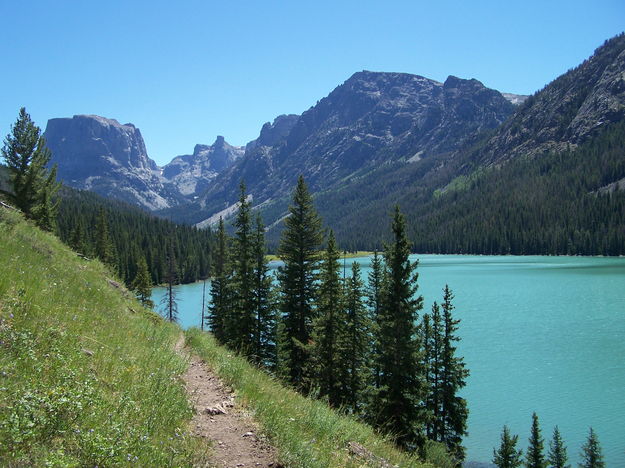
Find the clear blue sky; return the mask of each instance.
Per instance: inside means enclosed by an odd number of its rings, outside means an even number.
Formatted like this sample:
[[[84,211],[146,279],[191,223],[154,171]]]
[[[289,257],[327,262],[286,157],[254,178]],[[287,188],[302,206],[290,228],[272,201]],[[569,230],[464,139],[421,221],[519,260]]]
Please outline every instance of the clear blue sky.
[[[516,1],[297,1],[116,1],[55,1],[3,0],[0,4],[0,134],[6,135],[23,105],[42,129],[49,118],[95,113],[140,127],[150,156],[162,165],[176,155],[190,153],[195,143],[212,143],[219,133],[231,144],[242,145],[257,137],[262,124],[283,113],[302,113],[358,70],[409,72],[442,81],[449,75],[476,79],[497,90],[529,95],[589,56],[603,41],[625,29],[625,5],[622,0]]]

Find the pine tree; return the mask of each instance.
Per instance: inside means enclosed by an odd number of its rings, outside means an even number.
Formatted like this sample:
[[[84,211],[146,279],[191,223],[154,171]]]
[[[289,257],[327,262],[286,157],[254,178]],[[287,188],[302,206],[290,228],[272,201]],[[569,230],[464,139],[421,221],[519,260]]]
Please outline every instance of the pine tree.
[[[583,463],[579,464],[580,468],[604,468],[605,464],[603,458],[602,450],[600,446],[598,438],[592,428],[590,428],[588,439],[582,447],[582,451],[580,455]]]
[[[315,295],[319,247],[323,239],[320,219],[313,205],[312,198],[301,175],[293,196],[288,216],[285,220],[285,228],[281,237],[278,253],[285,265],[278,270],[278,278],[280,289],[280,310],[281,314],[278,331],[278,370],[283,379],[298,388],[303,388],[304,371],[309,365],[309,355],[307,351],[315,312],[313,303]]]
[[[85,237],[85,233],[82,221],[79,218],[75,223],[74,228],[72,231],[69,241],[69,246],[75,251],[84,255],[88,255],[88,250],[87,243]]]
[[[526,454],[526,468],[545,468],[548,466],[543,453],[544,447],[544,441],[542,437],[537,414],[534,412],[532,416],[532,422],[531,435],[529,439],[529,443]]]
[[[270,369],[275,368],[276,358],[275,351],[276,331],[276,316],[273,301],[272,280],[265,255],[266,251],[265,243],[264,228],[260,215],[258,215],[256,221],[256,230],[253,242],[254,262],[254,284],[253,289],[255,324],[254,331],[254,351],[252,355],[256,362]]]
[[[442,341],[442,347],[441,366],[442,370],[440,383],[441,391],[441,411],[440,416],[442,423],[442,429],[440,435],[440,441],[444,442],[458,461],[464,460],[465,453],[464,448],[461,444],[463,436],[467,434],[468,409],[466,400],[457,394],[466,384],[466,378],[470,375],[462,357],[456,356],[456,347],[454,343],[460,339],[456,334],[460,320],[453,319],[452,312],[454,308],[452,301],[454,296],[447,284],[444,289],[443,301],[442,305],[444,330]]]
[[[178,318],[178,310],[176,298],[176,293],[174,286],[177,282],[178,275],[174,249],[173,245],[171,242],[167,254],[167,269],[165,275],[166,290],[161,302],[164,307],[164,314],[167,320],[171,322],[176,322]]]
[[[230,330],[228,344],[234,349],[246,354],[253,352],[254,318],[254,300],[253,293],[254,263],[253,240],[250,211],[250,205],[247,199],[245,184],[241,181],[240,190],[239,209],[234,223],[235,231],[231,252],[232,266],[232,296],[231,323],[226,327]]]
[[[392,224],[394,242],[385,248],[384,256],[386,269],[382,302],[375,346],[379,351],[376,365],[380,371],[380,385],[373,395],[369,415],[375,425],[396,434],[398,444],[408,448],[423,447],[424,440],[423,431],[426,416],[424,405],[426,394],[424,371],[422,364],[423,347],[416,326],[419,311],[423,306],[423,296],[416,296],[418,275],[416,271],[417,263],[409,261],[410,247],[406,232],[405,219],[396,206]]]
[[[372,336],[377,336],[377,331],[379,327],[380,312],[382,304],[383,280],[384,268],[382,259],[376,250],[374,253],[371,264],[371,270],[368,275],[367,296],[367,303],[370,315],[371,329]],[[379,362],[379,351],[377,348],[377,342],[373,339],[371,357],[373,383],[373,388],[379,388],[380,382],[380,371],[376,364]]]
[[[57,169],[56,164],[48,173],[46,177],[40,181],[38,196],[38,202],[33,210],[34,218],[38,226],[42,229],[51,232],[55,231],[57,226],[56,220],[58,215],[59,200],[54,200],[55,195],[58,191],[61,185],[56,180]]]
[[[116,263],[114,247],[109,235],[109,230],[107,214],[103,208],[101,208],[98,213],[96,224],[95,253],[98,258],[105,264],[111,267],[115,267]]]
[[[428,411],[428,421],[426,425],[426,435],[431,439],[432,423],[431,399],[432,385],[432,373],[431,364],[433,360],[434,354],[432,347],[432,323],[430,314],[426,313],[423,316],[422,323],[420,327],[421,337],[423,345],[422,365],[424,370],[425,379],[428,390],[428,396],[426,400],[426,407]]]
[[[342,384],[341,400],[344,406],[353,413],[359,413],[365,400],[366,383],[370,380],[369,367],[370,360],[369,349],[372,339],[370,318],[363,302],[364,285],[361,277],[359,264],[355,261],[352,265],[352,272],[351,277],[347,279],[345,286],[345,323],[343,336],[340,342],[341,355],[346,364],[339,367],[346,367],[347,373]]]
[[[508,427],[504,426],[501,437],[501,443],[499,449],[493,449],[493,463],[500,468],[516,468],[521,466],[522,462],[522,450],[517,450],[516,445],[518,441],[518,435],[511,436]]]
[[[444,440],[444,435],[445,431],[442,405],[443,403],[443,353],[444,327],[439,304],[435,301],[432,306],[431,315],[425,315],[422,325],[422,332],[424,348],[425,364],[425,373],[427,384],[427,394],[426,403],[427,415],[426,434],[429,439],[440,442]]]
[[[217,243],[214,257],[211,286],[211,304],[209,308],[208,325],[215,338],[224,345],[228,340],[226,327],[230,310],[230,281],[231,275],[229,247],[229,240],[226,234],[223,219],[220,217],[217,235]]]
[[[317,315],[313,324],[311,352],[312,358],[309,363],[311,370],[306,374],[313,376],[314,384],[318,386],[319,397],[326,397],[331,406],[336,407],[342,402],[342,392],[340,376],[345,375],[344,367],[346,363],[339,347],[345,321],[343,298],[343,288],[340,276],[340,267],[339,263],[340,253],[337,248],[333,232],[330,230],[327,247],[320,266],[318,295],[317,300]]]
[[[552,468],[570,468],[570,465],[567,464],[568,458],[567,454],[566,447],[562,438],[559,431],[558,426],[555,426],[552,439],[550,443],[550,450],[548,456],[548,462]]]
[[[141,256],[137,264],[137,272],[131,286],[132,290],[134,291],[144,307],[150,308],[150,309],[154,307],[154,303],[151,299],[151,294],[152,284],[145,257]]]
[[[52,200],[61,185],[56,182],[56,167],[49,171],[46,167],[50,160],[51,155],[39,128],[34,124],[25,108],[21,108],[16,123],[12,126],[10,134],[5,138],[2,150],[2,155],[9,169],[12,193],[5,193],[9,198],[27,217],[34,220],[43,230],[54,230],[58,208],[58,204]]]

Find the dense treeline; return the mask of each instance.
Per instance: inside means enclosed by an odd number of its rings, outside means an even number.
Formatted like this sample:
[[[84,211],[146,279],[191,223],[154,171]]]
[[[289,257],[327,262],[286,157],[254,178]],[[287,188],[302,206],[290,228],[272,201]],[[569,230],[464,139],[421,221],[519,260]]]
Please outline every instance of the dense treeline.
[[[71,247],[89,257],[101,258],[113,268],[120,278],[130,285],[136,276],[141,259],[145,259],[152,284],[164,284],[168,271],[168,256],[171,252],[176,262],[176,282],[187,283],[208,277],[210,266],[210,254],[212,250],[213,236],[210,230],[201,230],[191,226],[179,225],[167,220],[157,218],[123,202],[105,199],[91,192],[74,190],[64,187],[61,192],[61,200],[57,222],[59,237]]]
[[[375,253],[371,272],[365,284],[357,263],[353,264],[350,275],[342,275],[339,248],[332,231],[325,232],[302,177],[295,189],[277,252],[284,264],[277,272],[276,285],[272,286],[264,254],[264,231],[259,219],[254,229],[243,183],[232,237],[227,235],[222,220],[218,231],[207,325],[219,341],[271,371],[283,381],[303,393],[326,400],[330,406],[342,409],[368,422],[381,431],[393,434],[400,446],[426,454],[434,442],[445,445],[457,464],[465,458],[461,438],[466,434],[467,402],[457,395],[468,374],[462,358],[456,355],[458,321],[452,317],[453,295],[448,286],[444,289],[441,308],[422,316],[423,298],[418,292],[417,262],[410,262],[410,243],[407,237],[405,219],[397,207],[392,218],[392,241],[386,247],[382,256]]]
[[[625,255],[625,190],[601,190],[625,177],[625,121],[604,129],[602,133],[576,148],[512,160],[500,166],[485,167],[468,160],[448,161],[443,154],[415,164],[389,164],[338,190],[319,194],[316,198],[320,211],[336,231],[337,238],[347,250],[372,250],[388,235],[376,220],[388,216],[388,207],[398,202],[409,221],[409,233],[415,251],[423,253]]]
[[[452,185],[446,193],[435,194],[431,202],[412,210],[416,219],[412,230],[417,250],[437,253],[532,254],[625,255],[625,191],[606,189],[611,184],[625,178],[625,121],[577,149],[547,154],[530,159],[515,160],[499,168],[493,168],[474,178],[467,178],[464,184]]]

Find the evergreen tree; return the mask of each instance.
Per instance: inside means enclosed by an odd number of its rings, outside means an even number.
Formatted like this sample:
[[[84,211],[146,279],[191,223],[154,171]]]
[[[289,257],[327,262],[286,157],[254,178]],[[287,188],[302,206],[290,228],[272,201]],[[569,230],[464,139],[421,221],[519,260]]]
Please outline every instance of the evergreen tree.
[[[428,411],[428,421],[426,427],[426,435],[431,438],[432,413],[431,408],[432,377],[431,376],[432,373],[431,364],[433,360],[434,353],[432,347],[432,323],[430,314],[426,313],[423,316],[422,323],[420,328],[423,346],[422,364],[424,371],[425,379],[428,390],[428,396],[426,402],[426,407]]]
[[[595,432],[590,428],[589,436],[586,442],[582,447],[582,451],[580,454],[582,461],[581,465],[579,463],[580,468],[604,468],[605,464],[603,458],[602,450]]]
[[[500,468],[516,468],[522,466],[522,450],[517,450],[516,445],[518,441],[518,435],[511,436],[508,427],[504,426],[501,437],[501,443],[499,449],[493,449],[493,463]]]
[[[85,236],[85,233],[82,221],[78,219],[75,224],[70,237],[69,242],[69,246],[75,251],[84,255],[86,255],[89,253]]]
[[[38,226],[42,229],[51,232],[55,231],[57,227],[57,221],[59,201],[54,199],[56,194],[60,188],[61,184],[56,181],[57,168],[56,164],[48,173],[46,177],[40,181],[38,196],[38,202],[33,210],[34,218]]]
[[[56,182],[56,167],[49,171],[46,167],[50,160],[51,155],[39,128],[34,124],[25,108],[21,108],[16,123],[12,126],[10,134],[5,138],[2,150],[2,155],[9,169],[12,193],[5,193],[9,198],[27,217],[35,220],[39,227],[50,231],[54,229],[58,206],[52,199],[61,185]]]
[[[318,251],[323,238],[320,219],[313,205],[312,198],[301,175],[293,196],[293,198],[280,242],[278,253],[285,265],[278,270],[278,278],[280,289],[280,310],[281,314],[278,332],[278,370],[283,379],[300,389],[303,385],[304,369],[308,367],[309,355],[306,348],[310,340],[312,324],[315,313],[313,302],[315,296],[316,270],[318,263]]]
[[[560,434],[559,430],[556,425],[553,432],[553,437],[550,443],[550,450],[548,456],[548,462],[552,468],[570,468],[570,465],[567,464],[568,458],[565,444]]]
[[[231,255],[232,263],[232,301],[231,320],[227,326],[230,331],[228,344],[234,349],[238,350],[245,354],[252,353],[254,346],[253,339],[255,326],[253,284],[254,286],[254,265],[253,236],[251,224],[250,206],[246,193],[245,184],[241,181],[240,190],[239,209],[234,223],[235,229]]]
[[[254,282],[253,291],[255,320],[254,335],[254,351],[252,355],[256,362],[268,368],[274,369],[276,361],[275,351],[276,331],[276,319],[272,295],[272,280],[265,255],[266,251],[265,243],[264,228],[260,215],[258,215],[256,221],[256,230],[253,242],[254,262]]]
[[[105,264],[112,267],[116,266],[114,247],[109,235],[109,230],[107,214],[103,208],[101,208],[98,213],[96,224],[95,251],[97,257]]]
[[[131,286],[132,289],[136,294],[142,305],[150,309],[154,307],[154,303],[151,299],[152,282],[148,270],[147,263],[144,257],[140,257],[137,267],[137,272]]]
[[[171,322],[176,322],[178,318],[178,311],[176,299],[176,292],[173,286],[177,283],[178,273],[173,244],[170,243],[167,255],[167,269],[165,275],[166,290],[161,302],[164,307],[164,314],[167,320]]]
[[[442,306],[443,316],[444,332],[442,337],[441,376],[440,386],[441,390],[441,409],[440,418],[442,422],[440,436],[440,441],[445,443],[452,454],[460,461],[464,460],[465,453],[464,448],[461,444],[463,436],[467,434],[468,407],[465,399],[458,396],[458,392],[466,385],[466,379],[469,374],[462,357],[456,356],[456,347],[454,343],[460,339],[456,334],[460,320],[453,319],[452,312],[454,308],[452,303],[453,294],[448,285],[445,285]]]
[[[377,336],[377,331],[379,327],[380,312],[382,304],[383,280],[384,268],[382,259],[376,250],[374,253],[371,264],[371,270],[368,275],[367,296],[367,304],[369,308],[372,336]],[[376,366],[379,361],[379,351],[377,348],[377,341],[374,339],[371,345],[372,349],[371,354],[371,358],[373,383],[373,388],[379,388],[380,382],[380,369]]]
[[[339,367],[345,367],[347,371],[346,378],[343,379],[341,397],[344,406],[353,413],[359,413],[362,408],[366,387],[366,382],[370,380],[369,369],[369,347],[372,340],[370,318],[363,302],[364,285],[361,277],[359,264],[355,262],[352,265],[352,275],[347,280],[345,286],[345,326],[340,348],[342,356],[346,363]]]
[[[379,351],[376,364],[380,371],[380,386],[374,392],[369,413],[375,425],[396,434],[398,444],[408,448],[423,447],[424,440],[423,431],[426,416],[424,405],[426,394],[424,371],[422,364],[422,344],[416,328],[417,315],[423,306],[423,296],[416,296],[418,275],[416,272],[417,262],[410,262],[410,246],[406,233],[405,219],[396,205],[392,226],[394,241],[385,248],[385,281],[375,346]]]
[[[311,353],[313,357],[308,364],[313,368],[307,373],[314,379],[314,384],[319,385],[319,397],[327,397],[329,404],[334,407],[340,405],[343,399],[340,377],[346,374],[344,370],[346,356],[342,355],[339,346],[345,324],[345,318],[343,300],[343,289],[340,274],[340,267],[339,263],[340,253],[337,248],[333,232],[330,230],[327,247],[320,266],[317,305],[317,316],[314,321],[312,337]]]
[[[534,412],[532,416],[532,422],[531,435],[529,439],[529,443],[526,454],[526,468],[545,468],[548,466],[543,453],[544,447],[544,442],[542,437],[537,414]]]
[[[217,234],[217,243],[214,257],[211,286],[211,304],[209,308],[208,324],[212,333],[219,342],[223,344],[227,343],[227,332],[226,327],[230,310],[230,266],[229,241],[225,229],[224,223],[222,218],[220,218]]]
[[[426,403],[427,415],[426,434],[429,439],[440,442],[444,441],[445,425],[442,406],[443,402],[443,351],[444,327],[439,304],[435,301],[432,306],[431,315],[425,315],[421,326],[424,348],[424,362],[427,385],[427,394]]]

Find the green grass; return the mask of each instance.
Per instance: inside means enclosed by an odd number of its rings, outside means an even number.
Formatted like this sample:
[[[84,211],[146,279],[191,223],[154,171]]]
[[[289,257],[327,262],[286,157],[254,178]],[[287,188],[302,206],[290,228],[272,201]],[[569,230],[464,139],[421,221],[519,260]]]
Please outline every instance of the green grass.
[[[99,262],[82,259],[53,236],[37,229],[16,212],[0,208],[0,466],[85,467],[135,466],[156,467],[207,466],[207,445],[188,432],[192,411],[180,377],[188,365],[173,349],[181,331],[154,313],[142,308],[123,286],[111,284],[110,272]],[[324,402],[307,399],[284,387],[267,375],[215,343],[209,334],[192,329],[187,333],[188,341],[196,351],[236,392],[241,401],[252,413],[277,449],[280,462],[292,467],[351,467],[380,465],[349,455],[348,442],[358,442],[378,457],[400,466],[428,467],[415,457],[401,452],[387,439],[380,437],[368,426],[332,410]],[[451,467],[445,451],[434,443],[429,449],[429,460],[436,466]]]
[[[81,260],[53,236],[38,230],[16,213],[0,208],[0,466],[191,466],[202,462],[204,455],[202,445],[186,432],[191,410],[179,377],[187,365],[172,349],[180,328],[165,323],[159,316],[141,308],[123,287],[117,288],[109,283],[110,274],[100,262]]]
[[[354,258],[364,257],[373,255],[373,251],[356,251],[354,252],[347,252],[346,256],[341,253],[340,259],[347,258],[347,259]],[[277,255],[273,254],[269,254],[265,256],[268,261],[273,261],[280,260],[280,259]]]
[[[278,451],[280,461],[288,466],[301,467],[341,467],[380,466],[375,463],[367,464],[366,460],[349,455],[348,442],[360,443],[376,456],[402,467],[422,467],[431,465],[422,462],[415,456],[400,451],[387,439],[375,433],[372,428],[350,417],[332,410],[322,401],[308,399],[291,390],[287,389],[264,372],[251,366],[245,359],[235,355],[217,344],[210,334],[194,329],[186,331],[187,343],[226,382],[235,389],[237,396],[251,412]],[[434,466],[453,467],[443,447],[433,443],[429,449],[429,458]]]

